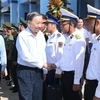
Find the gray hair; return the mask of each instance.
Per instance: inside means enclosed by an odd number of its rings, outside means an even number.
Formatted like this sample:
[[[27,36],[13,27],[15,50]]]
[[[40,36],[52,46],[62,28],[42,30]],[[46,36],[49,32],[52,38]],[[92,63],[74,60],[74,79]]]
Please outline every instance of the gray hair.
[[[29,21],[30,20],[31,22],[33,18],[37,16],[42,16],[40,13],[36,12],[29,12],[27,15],[26,20]]]

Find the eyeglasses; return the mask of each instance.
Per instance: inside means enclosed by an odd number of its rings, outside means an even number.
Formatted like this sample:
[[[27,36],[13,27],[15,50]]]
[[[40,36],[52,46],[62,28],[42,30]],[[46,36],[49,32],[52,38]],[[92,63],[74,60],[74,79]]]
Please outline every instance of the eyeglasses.
[[[68,24],[70,23],[64,23],[66,24],[62,24],[59,26],[63,27]]]

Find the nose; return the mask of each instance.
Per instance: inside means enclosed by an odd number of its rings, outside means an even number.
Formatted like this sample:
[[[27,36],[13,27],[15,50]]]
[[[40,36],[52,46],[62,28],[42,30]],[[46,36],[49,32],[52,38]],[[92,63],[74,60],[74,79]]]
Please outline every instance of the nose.
[[[41,28],[42,27],[42,23],[39,23],[38,27]]]

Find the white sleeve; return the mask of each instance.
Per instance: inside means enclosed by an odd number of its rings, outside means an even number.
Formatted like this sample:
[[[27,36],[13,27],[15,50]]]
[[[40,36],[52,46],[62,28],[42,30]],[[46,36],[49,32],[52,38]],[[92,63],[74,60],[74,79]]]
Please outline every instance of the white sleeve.
[[[59,61],[62,57],[63,53],[63,49],[65,41],[65,38],[62,34],[62,36],[58,38],[58,40],[56,44],[56,61]],[[58,66],[58,68],[56,68],[56,72],[54,73],[58,74],[61,74],[62,72],[61,68]]]
[[[58,74],[61,74],[62,72],[61,68],[56,68],[56,72],[54,73]]]
[[[46,47],[46,42],[44,37],[44,60],[45,64],[47,61],[45,49]],[[47,74],[48,72],[49,71],[45,68],[43,68],[43,74]],[[44,36],[44,35],[43,34],[43,36]]]
[[[95,96],[99,98],[100,98],[100,79],[98,82],[98,85],[96,89]]]
[[[98,81],[98,86],[97,85],[96,92],[95,92],[95,95],[96,97],[100,98],[100,67],[97,69],[99,72],[97,72],[97,81]],[[99,45],[99,52],[98,52],[98,56],[100,56],[100,45]],[[98,61],[100,61],[100,59]],[[99,57],[100,58],[100,57]]]
[[[74,50],[76,59],[75,60],[75,65],[74,63],[75,67],[75,71],[74,80],[74,84],[80,84],[80,79],[82,76],[84,64],[85,52],[86,46],[86,42],[84,41],[80,41],[80,39],[77,39],[77,41],[74,46]]]
[[[0,42],[1,40],[0,46],[1,58],[0,56],[1,60],[2,69],[1,67],[1,69],[3,72],[7,64],[7,61],[6,52],[4,40],[2,36],[0,36]]]
[[[56,48],[56,62],[60,60],[63,54],[63,49],[65,41],[65,37],[62,35],[60,35],[62,36],[57,39]]]

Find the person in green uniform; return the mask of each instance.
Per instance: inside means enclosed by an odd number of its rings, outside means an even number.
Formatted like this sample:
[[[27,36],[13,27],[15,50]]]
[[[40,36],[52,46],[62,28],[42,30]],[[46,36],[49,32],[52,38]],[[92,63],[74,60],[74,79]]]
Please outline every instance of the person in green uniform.
[[[4,37],[6,49],[7,55],[7,70],[8,74],[6,78],[8,80],[10,80],[11,74],[11,55],[13,42],[14,39],[12,34],[11,33],[11,23],[9,22],[4,22],[3,24],[3,28],[6,34]],[[8,84],[10,85],[10,81]]]
[[[9,89],[14,91],[11,91],[14,93],[18,91],[18,86],[16,73],[17,65],[17,52],[16,45],[16,41],[18,34],[18,27],[14,24],[12,24],[11,31],[11,32],[14,37],[13,45],[12,49],[11,58],[12,66],[11,67],[11,71],[13,82],[15,86]]]
[[[22,18],[20,18],[19,24],[18,29],[19,27],[19,32],[23,31],[27,26],[27,22]]]

